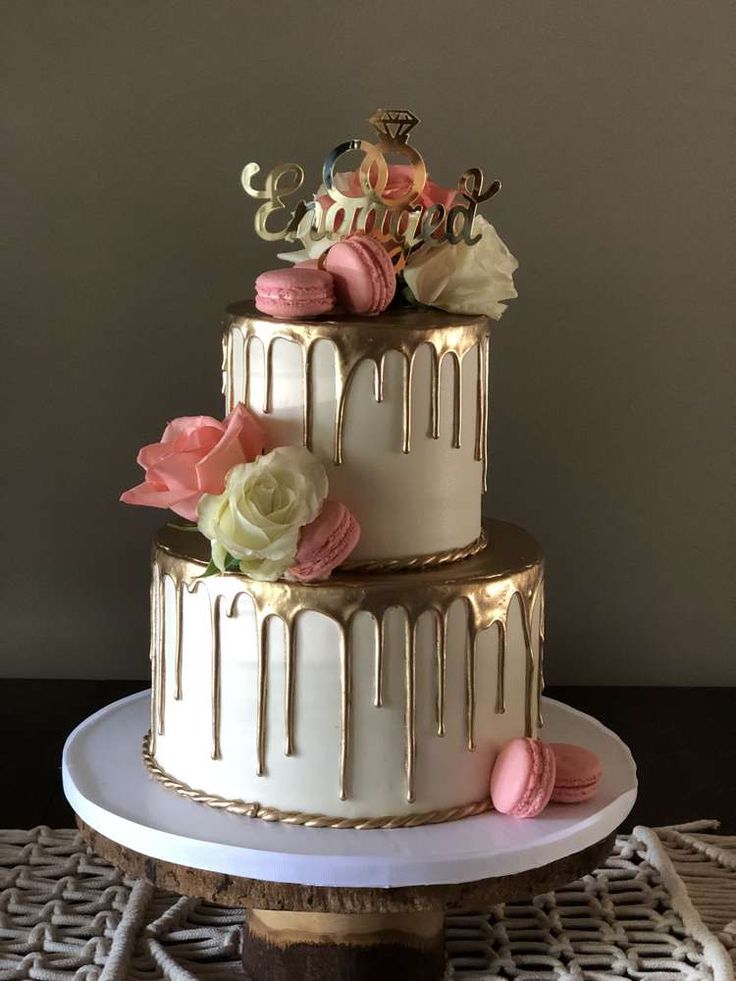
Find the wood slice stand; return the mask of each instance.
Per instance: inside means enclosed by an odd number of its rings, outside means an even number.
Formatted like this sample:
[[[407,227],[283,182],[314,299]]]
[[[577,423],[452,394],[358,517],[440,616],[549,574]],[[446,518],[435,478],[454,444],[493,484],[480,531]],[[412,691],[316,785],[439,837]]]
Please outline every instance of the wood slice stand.
[[[445,911],[488,908],[499,903],[528,898],[560,887],[588,873],[603,863],[612,850],[616,832],[582,851],[526,872],[458,884],[388,888],[320,887],[236,877],[180,865],[153,858],[111,841],[78,818],[77,822],[87,844],[97,854],[132,877],[143,878],[162,889],[223,905],[245,907],[246,917],[243,938],[243,964],[251,981],[336,981],[376,981],[440,981],[445,972],[443,917]]]
[[[353,831],[289,827],[229,814],[182,799],[151,779],[144,767],[138,748],[150,714],[147,692],[114,703],[81,724],[67,740],[62,765],[64,788],[86,842],[94,852],[132,877],[143,878],[165,890],[244,909],[243,961],[249,981],[440,981],[445,973],[443,912],[483,908],[556,889],[600,866],[612,849],[616,830],[630,811],[636,796],[635,766],[627,749],[614,734],[589,717],[550,700],[545,700],[546,739],[579,742],[595,750],[604,760],[604,778],[595,801],[574,805],[552,805],[535,821],[516,821],[491,812],[454,823],[401,830]]]

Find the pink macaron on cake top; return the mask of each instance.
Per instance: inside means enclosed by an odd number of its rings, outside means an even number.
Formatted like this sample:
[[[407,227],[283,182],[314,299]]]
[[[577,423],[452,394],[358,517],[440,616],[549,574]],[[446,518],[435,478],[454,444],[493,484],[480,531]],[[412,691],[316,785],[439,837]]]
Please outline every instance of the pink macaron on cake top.
[[[366,234],[354,234],[333,245],[322,259],[322,267],[334,277],[335,292],[339,307],[348,314],[368,316],[374,316],[383,312],[393,300],[396,290],[396,274],[389,254],[379,240]]]
[[[501,813],[520,818],[532,818],[541,813],[549,802],[555,785],[556,765],[554,753],[548,745],[536,739],[520,737],[511,740],[504,744],[496,759],[491,776],[490,790],[493,807]]]
[[[554,754],[556,762],[556,778],[551,800],[560,803],[576,803],[591,799],[597,792],[602,774],[602,762],[595,753],[584,747],[567,743],[549,743],[550,748]]]
[[[256,291],[255,305],[259,311],[276,318],[286,318],[305,319],[331,312],[335,305],[334,281],[331,274],[319,269],[296,266],[264,272],[258,276],[255,283]]]

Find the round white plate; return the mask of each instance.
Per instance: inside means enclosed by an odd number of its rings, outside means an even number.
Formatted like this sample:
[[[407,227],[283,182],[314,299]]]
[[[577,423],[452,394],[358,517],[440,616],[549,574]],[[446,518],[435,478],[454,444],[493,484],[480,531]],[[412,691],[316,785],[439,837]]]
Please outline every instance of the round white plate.
[[[195,868],[242,877],[319,886],[386,887],[457,883],[521,872],[547,864],[599,842],[619,827],[630,811],[636,798],[636,767],[629,751],[617,736],[594,719],[556,701],[544,698],[544,740],[580,743],[596,752],[604,762],[603,780],[594,800],[574,805],[551,805],[535,820],[517,820],[492,812],[460,821],[411,829],[366,831],[315,829],[277,824],[226,813],[181,798],[151,778],[143,765],[140,746],[150,720],[148,690],[111,704],[80,724],[67,739],[63,755],[63,779],[66,796],[77,815],[95,830],[119,844],[158,859]]]

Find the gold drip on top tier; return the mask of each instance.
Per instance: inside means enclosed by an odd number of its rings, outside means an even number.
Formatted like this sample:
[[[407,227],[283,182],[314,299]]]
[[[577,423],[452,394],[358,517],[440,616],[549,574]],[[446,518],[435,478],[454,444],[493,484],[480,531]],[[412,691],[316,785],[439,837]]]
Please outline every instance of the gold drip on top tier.
[[[443,361],[448,358],[454,367],[452,446],[459,448],[462,443],[462,363],[471,351],[477,350],[476,415],[474,439],[474,458],[483,464],[483,490],[486,486],[486,458],[488,410],[489,319],[482,316],[451,315],[437,310],[402,309],[384,314],[381,318],[358,318],[306,320],[293,323],[262,316],[251,303],[239,303],[228,308],[223,339],[223,388],[228,412],[239,399],[249,406],[251,398],[249,360],[251,344],[257,340],[263,353],[264,386],[263,413],[270,414],[273,408],[273,350],[276,339],[288,340],[300,348],[302,360],[303,413],[303,444],[312,449],[313,390],[312,374],[315,345],[319,341],[329,341],[333,347],[336,364],[336,401],[333,460],[336,465],[342,464],[347,397],[358,366],[366,360],[374,366],[374,395],[377,402],[383,402],[385,361],[389,352],[396,352],[403,358],[402,452],[410,453],[412,445],[413,372],[416,355],[424,344],[431,352],[431,372],[430,415],[427,433],[433,440],[440,437],[441,378]],[[244,389],[240,394],[234,391],[234,340],[237,333],[243,345]]]

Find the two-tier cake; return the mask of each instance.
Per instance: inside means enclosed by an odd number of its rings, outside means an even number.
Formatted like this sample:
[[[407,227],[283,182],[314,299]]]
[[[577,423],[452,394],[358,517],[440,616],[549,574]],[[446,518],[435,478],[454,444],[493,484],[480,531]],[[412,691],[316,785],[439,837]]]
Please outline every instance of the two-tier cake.
[[[490,321],[515,294],[511,277],[517,263],[476,208],[500,187],[496,181],[484,192],[481,171],[465,171],[454,190],[433,183],[407,135],[417,120],[409,112],[387,111],[374,115],[378,141],[350,140],[328,155],[316,196],[291,208],[287,200],[303,183],[302,169],[292,163],[275,168],[260,185],[255,163],[243,170],[245,190],[262,201],[255,222],[262,237],[303,243],[293,266],[259,277],[256,301],[228,308],[223,339],[224,421],[200,416],[180,418],[138,456],[147,480],[123,496],[126,501],[170,508],[179,516],[156,536],[152,562],[152,719],[143,754],[152,774],[183,796],[246,816],[328,827],[396,827],[457,819],[490,808],[489,779],[499,748],[511,738],[537,734],[542,686],[543,562],[535,540],[514,525],[481,521],[481,498],[486,482]],[[336,162],[351,150],[363,154],[357,171],[338,171]],[[388,153],[403,155],[407,164],[389,166]]]

